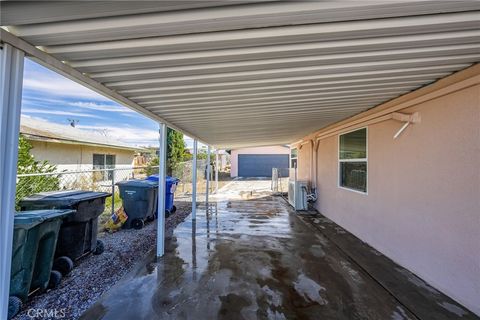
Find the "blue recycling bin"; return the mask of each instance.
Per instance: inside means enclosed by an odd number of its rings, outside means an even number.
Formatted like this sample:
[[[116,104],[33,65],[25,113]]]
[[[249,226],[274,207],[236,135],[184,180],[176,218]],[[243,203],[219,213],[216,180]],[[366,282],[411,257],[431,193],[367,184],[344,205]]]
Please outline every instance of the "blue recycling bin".
[[[177,186],[180,180],[176,178],[168,176],[166,178],[166,185],[165,206],[166,214],[168,215],[173,213],[176,211],[176,207],[174,205],[174,194]],[[148,177],[147,176],[146,180],[156,182],[158,186],[158,183],[159,179],[158,175],[152,175]],[[158,216],[158,208],[155,210]]]

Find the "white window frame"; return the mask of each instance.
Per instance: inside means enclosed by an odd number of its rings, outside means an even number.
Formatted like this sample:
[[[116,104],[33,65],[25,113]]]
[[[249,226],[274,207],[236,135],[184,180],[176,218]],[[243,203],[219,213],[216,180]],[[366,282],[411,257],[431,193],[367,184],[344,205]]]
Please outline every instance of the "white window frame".
[[[341,189],[346,190],[364,195],[368,195],[369,185],[369,179],[368,150],[368,127],[360,127],[338,134],[337,139],[338,139],[337,146],[337,187]],[[340,141],[341,141],[340,137],[343,135],[360,130],[366,129],[366,158],[346,159],[340,159]],[[367,173],[366,178],[366,190],[365,192],[358,190],[342,186],[341,183],[341,162],[366,162]]]
[[[296,160],[296,167],[298,167],[298,151],[299,149],[295,147],[296,148],[292,148],[290,151],[289,170],[290,169],[294,169],[294,167],[292,167],[292,160]],[[295,150],[296,150],[296,156],[294,157],[292,157],[292,151]]]
[[[103,156],[103,163],[104,163],[101,169],[103,170],[108,169],[115,169],[116,167],[117,156],[116,154],[106,153],[93,153],[92,156],[92,167],[95,171],[95,166],[93,162],[93,158],[96,156],[94,155]],[[107,171],[103,171],[102,174],[102,179],[97,182],[100,182],[111,181],[111,179],[109,179],[109,175]],[[107,156],[113,156],[114,161],[113,168],[107,168]]]

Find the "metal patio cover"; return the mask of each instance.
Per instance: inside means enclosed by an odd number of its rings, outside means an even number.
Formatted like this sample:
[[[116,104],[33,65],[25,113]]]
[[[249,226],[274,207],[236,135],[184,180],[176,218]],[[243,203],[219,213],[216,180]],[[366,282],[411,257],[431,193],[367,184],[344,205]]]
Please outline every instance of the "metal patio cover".
[[[221,148],[290,143],[313,131],[344,119],[467,67],[480,59],[480,1],[387,1],[163,1],[93,2],[87,1],[65,2],[1,2],[2,40],[20,48],[37,61],[155,120],[163,122],[205,143]]]

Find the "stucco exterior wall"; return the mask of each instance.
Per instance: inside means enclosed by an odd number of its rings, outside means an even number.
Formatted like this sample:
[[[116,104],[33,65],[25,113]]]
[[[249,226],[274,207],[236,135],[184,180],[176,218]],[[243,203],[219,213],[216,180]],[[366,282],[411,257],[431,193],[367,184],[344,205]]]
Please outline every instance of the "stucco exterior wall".
[[[311,168],[312,146],[309,142],[299,146],[297,148],[298,159],[297,162],[297,180],[302,181],[307,181],[311,182],[310,176],[311,174]],[[292,174],[292,170],[290,173]],[[302,161],[302,163],[299,162]]]
[[[265,147],[257,147],[237,149],[232,150],[230,159],[231,163],[231,171],[230,173],[231,177],[238,177],[238,155],[241,154],[289,154],[291,150],[287,147],[283,146],[267,146]]]
[[[116,167],[119,168],[132,166],[134,155],[134,151],[103,147],[86,146],[36,141],[30,141],[33,147],[31,152],[35,159],[40,161],[47,160],[52,164],[56,164],[59,171],[68,170],[68,171],[87,170],[93,169],[93,154],[107,154],[116,155]]]
[[[478,83],[434,98],[400,111],[406,113],[420,112],[421,123],[409,126],[397,140],[392,137],[403,124],[392,119],[368,125],[368,195],[338,188],[338,133],[319,140],[317,156],[317,184],[319,197],[316,206],[319,211],[401,265],[410,270],[438,289],[476,313],[480,316],[480,87]],[[313,181],[309,175],[311,144],[305,144],[299,149],[298,176]],[[314,139],[314,134],[302,140]]]

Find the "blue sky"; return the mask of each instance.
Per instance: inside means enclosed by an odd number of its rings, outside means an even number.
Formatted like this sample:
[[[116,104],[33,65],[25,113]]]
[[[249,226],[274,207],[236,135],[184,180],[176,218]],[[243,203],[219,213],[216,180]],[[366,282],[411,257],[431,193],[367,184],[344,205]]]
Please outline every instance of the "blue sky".
[[[25,59],[22,107],[22,116],[32,117],[56,123],[69,125],[69,119],[78,120],[76,127],[81,129],[104,132],[111,137],[123,142],[139,146],[158,145],[158,124],[152,120],[144,116],[92,91],[28,59]],[[191,139],[186,138],[187,144],[191,145]]]

